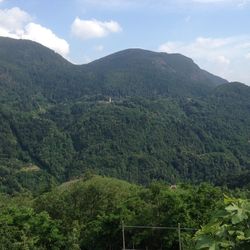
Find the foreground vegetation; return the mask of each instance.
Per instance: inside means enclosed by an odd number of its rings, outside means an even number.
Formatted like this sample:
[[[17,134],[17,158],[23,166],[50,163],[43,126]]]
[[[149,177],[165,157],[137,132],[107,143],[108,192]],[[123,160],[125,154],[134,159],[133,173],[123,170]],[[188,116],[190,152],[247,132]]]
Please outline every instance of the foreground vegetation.
[[[196,233],[196,249],[204,250],[219,249],[225,249],[246,250],[250,248],[250,201],[241,199],[233,199],[227,197],[224,202],[226,207],[216,212],[209,223]]]
[[[181,222],[181,227],[186,227],[198,230],[201,225],[206,225],[215,211],[224,209],[224,194],[233,195],[230,191],[204,184],[196,186],[186,185],[179,185],[175,188],[170,188],[170,186],[163,183],[155,182],[147,187],[139,186],[115,179],[89,175],[80,180],[71,181],[60,186],[49,192],[33,198],[27,194],[20,194],[14,197],[2,195],[0,205],[0,241],[1,249],[75,249],[98,250],[121,249],[122,244],[121,221],[128,225],[168,226],[175,227]],[[244,239],[244,244],[249,247],[248,229],[249,227],[249,203],[244,203],[238,207],[228,204],[226,210],[227,214],[220,215],[219,219],[201,229],[194,238],[194,232],[182,231],[181,236],[184,249],[223,249],[218,247],[208,248],[221,241],[225,245],[228,241],[228,249],[234,249],[233,240],[237,243]],[[171,250],[178,249],[178,235],[176,230],[126,229],[125,233],[127,248],[141,248]],[[241,196],[248,197],[248,192],[241,192]],[[229,222],[232,216],[233,222]],[[220,227],[223,231],[219,231]]]

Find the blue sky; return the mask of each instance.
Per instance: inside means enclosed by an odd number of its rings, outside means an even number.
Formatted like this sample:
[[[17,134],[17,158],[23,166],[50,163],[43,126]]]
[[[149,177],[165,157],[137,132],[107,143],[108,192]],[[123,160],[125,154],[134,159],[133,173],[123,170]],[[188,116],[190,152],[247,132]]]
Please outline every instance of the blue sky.
[[[79,64],[85,63],[123,49],[134,47],[171,53],[178,52],[190,57],[201,67],[213,73],[221,76],[231,81],[240,81],[250,85],[250,0],[0,0],[0,36],[6,36],[19,39],[29,39],[40,43],[54,50],[72,62]]]

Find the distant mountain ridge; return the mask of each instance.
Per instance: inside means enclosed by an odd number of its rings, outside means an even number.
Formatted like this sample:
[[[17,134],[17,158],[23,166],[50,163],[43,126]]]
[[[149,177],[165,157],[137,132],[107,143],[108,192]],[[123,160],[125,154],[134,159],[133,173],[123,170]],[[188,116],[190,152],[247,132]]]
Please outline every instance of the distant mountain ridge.
[[[249,154],[250,150],[250,108],[249,103],[250,87],[240,83],[230,83],[199,68],[191,59],[179,54],[158,53],[139,49],[130,49],[118,52],[85,65],[73,65],[56,53],[39,44],[29,41],[0,38],[0,190],[10,193],[27,189],[37,192],[46,191],[59,182],[66,181],[90,171],[131,181],[144,184],[156,179],[174,183],[179,181],[196,182],[206,181],[225,184],[228,174],[233,184],[233,177],[248,173],[250,166]]]
[[[190,59],[179,54],[173,54],[159,53],[138,49],[130,49],[115,53],[85,65],[73,65],[51,50],[37,43],[25,40],[16,40],[8,38],[0,38],[0,55],[1,79],[15,76],[12,80],[14,84],[18,85],[15,91],[17,94],[19,85],[22,84],[21,89],[27,87],[29,92],[31,87],[36,93],[42,92],[43,96],[58,102],[68,99],[80,98],[84,95],[94,95],[98,94],[112,96],[145,96],[149,97],[160,96],[205,96],[209,90],[219,85],[227,83],[227,81],[202,70]],[[43,76],[47,74],[50,75],[45,80]]]
[[[118,89],[122,95],[131,95],[133,92],[136,95],[144,95],[148,96],[152,95],[179,96],[193,96],[206,95],[209,90],[219,85],[227,83],[227,81],[200,69],[191,59],[179,54],[174,54],[160,53],[139,49],[128,49],[111,55],[110,55],[86,65],[87,69],[94,74],[97,74],[102,77],[104,86],[108,89]],[[117,77],[119,80],[118,84],[116,81]],[[132,91],[128,93],[128,88]]]

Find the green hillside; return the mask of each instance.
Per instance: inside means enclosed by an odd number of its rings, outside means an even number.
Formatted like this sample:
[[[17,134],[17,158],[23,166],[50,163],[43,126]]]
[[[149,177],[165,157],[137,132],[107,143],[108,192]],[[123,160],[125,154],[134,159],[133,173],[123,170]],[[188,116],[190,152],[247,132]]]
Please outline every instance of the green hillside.
[[[183,227],[199,228],[199,226],[207,223],[212,212],[222,206],[222,191],[209,185],[191,186],[178,186],[177,190],[172,190],[167,184],[155,183],[146,188],[111,178],[106,178],[98,176],[86,176],[85,178],[65,183],[48,193],[39,196],[34,199],[26,195],[21,195],[14,197],[4,195],[0,196],[0,244],[3,249],[72,249],[97,250],[120,249],[122,245],[121,223],[122,219],[127,225],[164,225],[176,227],[180,221]],[[153,231],[146,229],[139,230],[126,230],[126,245],[130,248],[134,245],[141,248],[146,246],[150,249],[178,249],[178,238],[176,230],[162,231]],[[182,236],[184,240],[183,244],[192,245],[191,236],[195,232],[187,232],[183,231]]]
[[[86,65],[73,65],[49,49],[30,41],[0,38],[0,160],[1,190],[10,193],[27,189],[37,193],[47,191],[59,183],[81,175],[90,170],[99,174],[111,176],[137,183],[146,184],[154,180],[163,180],[170,183],[182,181],[197,183],[207,181],[219,184],[227,184],[227,176],[238,176],[249,171],[250,163],[249,155],[250,149],[250,108],[249,104],[250,88],[242,83],[230,83],[201,69],[190,59],[178,54],[168,54],[132,49],[116,53]]]
[[[194,185],[181,184],[173,187],[160,182],[154,182],[145,187],[110,178],[87,174],[83,178],[64,183],[51,191],[33,198],[27,194],[19,194],[15,196],[0,195],[0,244],[2,249],[33,249],[100,250],[121,249],[123,244],[122,237],[122,222],[128,226],[169,227],[163,230],[147,228],[125,228],[125,241],[127,249],[175,250],[179,249],[178,224],[180,222],[181,232],[182,249],[193,250],[205,249],[201,246],[222,246],[217,249],[229,249],[228,246],[235,246],[231,249],[249,249],[248,229],[250,212],[248,201],[241,198],[249,198],[249,192],[241,190],[233,193],[238,199],[227,198],[233,192],[223,188],[214,187],[208,184]],[[210,222],[211,216],[220,221],[219,226],[215,220]],[[225,195],[228,195],[224,202]]]

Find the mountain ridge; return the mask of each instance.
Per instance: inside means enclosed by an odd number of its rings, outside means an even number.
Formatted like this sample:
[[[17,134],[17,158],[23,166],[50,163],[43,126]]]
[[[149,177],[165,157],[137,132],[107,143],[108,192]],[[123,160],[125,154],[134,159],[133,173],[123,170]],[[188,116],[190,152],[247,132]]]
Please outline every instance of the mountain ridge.
[[[205,96],[215,87],[229,82],[221,78],[211,74],[206,71],[199,68],[199,66],[194,63],[193,60],[185,56],[178,54],[170,54],[159,52],[155,52],[139,49],[128,49],[110,55],[87,65],[90,71],[93,64],[97,73],[105,79],[107,78],[113,82],[112,76],[121,78],[122,86],[111,85],[112,88],[117,87],[122,93],[127,91],[123,89],[124,84],[129,86],[135,94],[142,83],[141,89],[145,87],[150,90],[150,94],[146,92],[144,95],[154,95],[183,96],[189,97],[196,96]],[[135,71],[133,80],[127,72],[132,72]]]
[[[125,50],[88,64],[77,66],[69,63],[54,52],[32,42],[13,40],[0,39],[0,65],[0,173],[2,178],[0,182],[0,190],[10,193],[29,189],[38,192],[46,191],[55,184],[69,180],[92,170],[98,174],[111,176],[137,183],[146,184],[154,180],[161,180],[171,183],[182,181],[195,183],[206,181],[220,184],[225,175],[238,176],[249,171],[250,166],[249,151],[250,120],[249,105],[250,87],[240,83],[230,83],[199,68],[192,60],[181,55],[172,55],[141,50]]]
[[[160,96],[205,96],[209,90],[219,85],[227,83],[227,81],[200,69],[191,59],[179,54],[170,54],[154,52],[140,49],[131,49],[120,51],[85,65],[73,65],[56,53],[37,43],[24,40],[16,40],[8,38],[0,38],[0,50],[2,74],[0,78],[3,77],[4,71],[8,74],[5,78],[9,77],[9,72],[16,77],[17,82],[22,82],[21,88],[26,87],[28,92],[32,89],[38,88],[35,92],[45,94],[47,99],[53,100],[57,102],[69,98],[73,99],[78,98],[85,94],[99,94],[109,96],[130,96],[128,95],[153,97]],[[47,74],[51,75],[46,81],[43,76]],[[27,86],[27,79],[33,86]]]

